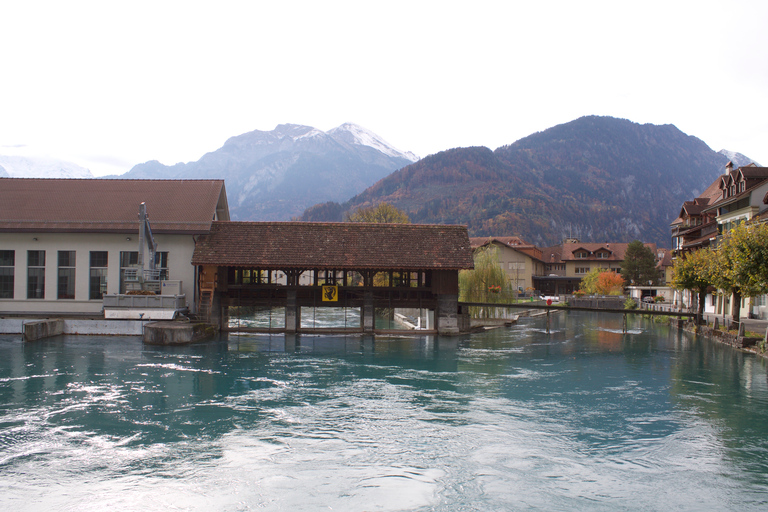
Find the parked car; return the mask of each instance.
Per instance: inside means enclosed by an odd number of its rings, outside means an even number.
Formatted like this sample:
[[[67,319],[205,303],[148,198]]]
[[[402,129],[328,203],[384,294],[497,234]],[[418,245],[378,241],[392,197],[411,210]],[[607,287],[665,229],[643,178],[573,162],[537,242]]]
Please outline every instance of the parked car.
[[[642,301],[648,303],[653,303],[655,300],[653,296],[646,296],[642,298]]]

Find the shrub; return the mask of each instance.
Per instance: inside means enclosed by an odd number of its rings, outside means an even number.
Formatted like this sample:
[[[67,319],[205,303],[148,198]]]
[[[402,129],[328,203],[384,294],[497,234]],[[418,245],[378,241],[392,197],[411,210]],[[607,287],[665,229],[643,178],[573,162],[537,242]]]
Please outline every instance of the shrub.
[[[624,309],[636,309],[637,307],[637,302],[633,299],[630,297],[625,300],[624,305]]]

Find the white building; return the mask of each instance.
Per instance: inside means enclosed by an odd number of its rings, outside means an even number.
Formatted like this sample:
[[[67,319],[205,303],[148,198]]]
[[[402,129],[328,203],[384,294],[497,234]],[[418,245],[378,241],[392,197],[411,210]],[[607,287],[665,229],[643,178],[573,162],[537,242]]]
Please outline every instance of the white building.
[[[137,263],[139,251],[139,207],[145,202],[154,239],[157,244],[156,264],[162,279],[179,282],[191,312],[195,312],[196,271],[191,262],[196,236],[210,231],[211,221],[229,219],[224,180],[160,180],[44,179],[0,178],[0,314],[100,314],[103,306],[102,299],[105,294],[124,293],[126,288],[126,271]]]

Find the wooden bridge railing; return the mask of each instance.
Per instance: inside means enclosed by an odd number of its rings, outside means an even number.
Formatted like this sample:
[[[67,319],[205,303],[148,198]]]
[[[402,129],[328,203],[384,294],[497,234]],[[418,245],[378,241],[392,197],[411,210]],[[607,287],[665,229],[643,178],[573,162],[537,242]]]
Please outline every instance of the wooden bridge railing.
[[[612,313],[620,313],[624,315],[623,327],[623,331],[627,333],[627,314],[637,314],[653,316],[664,316],[681,318],[685,317],[692,318],[698,317],[696,312],[670,311],[659,311],[643,309],[621,309],[580,307],[561,305],[548,305],[535,301],[526,303],[492,303],[470,302],[458,302],[459,306],[478,307],[493,307],[547,310],[547,332],[549,332],[550,322],[550,311],[582,311]]]

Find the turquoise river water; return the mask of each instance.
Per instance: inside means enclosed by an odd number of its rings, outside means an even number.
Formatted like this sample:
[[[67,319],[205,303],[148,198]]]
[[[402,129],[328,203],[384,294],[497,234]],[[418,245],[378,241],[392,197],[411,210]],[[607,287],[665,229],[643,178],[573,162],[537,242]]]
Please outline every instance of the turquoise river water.
[[[544,319],[524,319],[513,327],[453,338],[389,338],[314,336],[233,336],[210,343],[176,348],[151,347],[132,337],[59,337],[23,345],[19,336],[0,336],[0,511],[145,511],[166,510],[215,511],[321,511],[678,510],[768,510],[768,381],[765,361],[643,318],[630,319],[630,331],[623,335],[621,315],[553,314],[551,334],[544,332]]]

